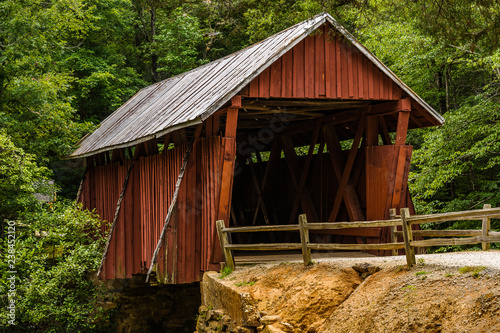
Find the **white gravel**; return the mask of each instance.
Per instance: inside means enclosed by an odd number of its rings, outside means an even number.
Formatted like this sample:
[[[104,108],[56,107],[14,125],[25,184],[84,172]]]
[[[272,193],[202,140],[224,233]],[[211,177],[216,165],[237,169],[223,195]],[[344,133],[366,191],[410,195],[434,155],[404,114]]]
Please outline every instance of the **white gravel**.
[[[489,251],[481,251],[459,252],[432,254],[416,255],[417,263],[419,259],[423,259],[426,265],[428,264],[449,267],[478,266],[484,266],[491,269],[500,270],[500,251],[496,250],[491,250]],[[312,259],[318,262],[323,262],[332,264],[336,266],[350,267],[354,264],[363,263],[369,263],[384,268],[392,267],[400,265],[406,265],[406,259],[405,255],[400,255],[398,256],[372,257],[358,258],[324,258]]]

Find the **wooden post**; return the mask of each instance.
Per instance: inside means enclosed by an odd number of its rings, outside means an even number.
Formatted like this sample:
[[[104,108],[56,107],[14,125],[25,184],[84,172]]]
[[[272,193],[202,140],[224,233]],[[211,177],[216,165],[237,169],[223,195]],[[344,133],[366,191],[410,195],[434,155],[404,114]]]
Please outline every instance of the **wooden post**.
[[[307,228],[307,218],[305,214],[300,214],[299,217],[300,239],[301,237],[302,252],[304,264],[306,266],[312,264],[311,257],[311,252],[309,248],[307,246],[309,243],[309,232]]]
[[[488,217],[484,217],[482,220],[482,235],[483,237],[487,237],[489,234],[490,229],[491,225],[491,219]],[[483,241],[482,246],[482,250],[485,251],[489,250],[490,248],[490,243],[484,243]],[[489,204],[484,204],[483,207],[483,209],[487,209],[491,208],[491,205]]]
[[[232,251],[226,248],[226,245],[230,244],[229,243],[227,233],[224,233],[223,230],[225,227],[224,221],[222,220],[217,220],[216,223],[217,231],[220,243],[221,248],[224,256],[225,262],[226,265],[232,270],[236,269],[235,268]]]
[[[391,243],[395,243],[397,242],[397,238],[395,235],[396,230],[397,232],[397,228],[395,225],[390,227],[390,239]],[[391,220],[396,219],[396,210],[395,208],[391,208],[390,211],[390,218]],[[395,256],[399,255],[398,254],[398,250],[397,249],[393,249],[392,251],[392,255]]]
[[[414,249],[411,244],[413,240],[412,234],[411,227],[407,220],[410,215],[408,208],[401,208],[401,220],[404,240],[405,246],[405,252],[407,260],[407,266],[410,267],[416,264],[415,254]]]

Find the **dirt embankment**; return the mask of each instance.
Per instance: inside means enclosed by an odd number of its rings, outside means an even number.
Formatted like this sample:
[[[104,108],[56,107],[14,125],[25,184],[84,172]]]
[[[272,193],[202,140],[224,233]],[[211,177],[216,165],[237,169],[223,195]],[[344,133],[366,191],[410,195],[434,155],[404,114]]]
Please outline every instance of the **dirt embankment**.
[[[279,315],[282,319],[265,329],[271,332],[470,332],[500,332],[500,271],[486,267],[465,272],[463,267],[448,267],[430,264],[420,261],[420,264],[408,271],[401,266],[387,267],[363,279],[353,268],[336,266],[334,262],[321,263],[306,267],[299,263],[287,263],[238,269],[227,277],[218,280],[223,284],[251,297],[258,311],[268,315]]]

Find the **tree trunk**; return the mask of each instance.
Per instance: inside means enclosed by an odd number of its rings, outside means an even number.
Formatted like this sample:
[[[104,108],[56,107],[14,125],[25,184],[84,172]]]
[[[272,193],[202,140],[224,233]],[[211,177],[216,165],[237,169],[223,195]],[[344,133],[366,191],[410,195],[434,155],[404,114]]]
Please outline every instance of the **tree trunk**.
[[[159,80],[159,76],[157,71],[158,67],[158,57],[156,49],[156,42],[155,38],[156,32],[156,10],[157,9],[153,8],[150,10],[151,18],[151,52],[152,50],[151,59],[151,71],[153,79],[153,82],[158,82]]]

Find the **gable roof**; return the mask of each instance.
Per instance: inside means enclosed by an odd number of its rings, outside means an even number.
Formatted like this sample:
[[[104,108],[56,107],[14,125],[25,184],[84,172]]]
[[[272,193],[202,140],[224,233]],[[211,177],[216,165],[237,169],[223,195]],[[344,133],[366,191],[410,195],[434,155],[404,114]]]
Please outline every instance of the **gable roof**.
[[[358,41],[328,13],[322,13],[278,33],[262,41],[237,52],[176,76],[154,84],[144,88],[104,120],[94,132],[81,140],[78,148],[68,157],[75,158],[90,156],[102,152],[135,145],[180,129],[201,123],[219,109],[256,77],[274,62],[324,23],[329,22],[363,54],[435,119],[437,124],[441,124],[445,121],[435,110],[416,94],[376,57]]]

